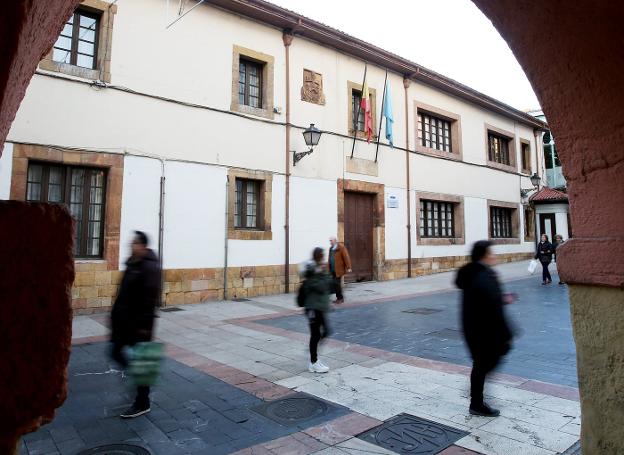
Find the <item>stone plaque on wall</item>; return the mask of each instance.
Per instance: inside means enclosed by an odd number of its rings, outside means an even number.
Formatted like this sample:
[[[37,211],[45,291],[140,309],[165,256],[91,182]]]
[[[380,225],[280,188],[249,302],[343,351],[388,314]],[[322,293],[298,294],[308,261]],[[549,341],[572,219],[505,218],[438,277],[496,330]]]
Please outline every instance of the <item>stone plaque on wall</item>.
[[[322,75],[311,70],[303,69],[303,85],[301,89],[301,100],[321,105],[325,105],[325,97],[323,90]]]

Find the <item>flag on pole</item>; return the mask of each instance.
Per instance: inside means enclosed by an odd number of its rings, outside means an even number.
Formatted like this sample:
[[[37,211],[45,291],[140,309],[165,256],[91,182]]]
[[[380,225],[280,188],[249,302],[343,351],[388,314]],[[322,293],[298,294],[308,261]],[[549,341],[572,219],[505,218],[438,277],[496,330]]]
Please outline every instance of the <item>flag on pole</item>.
[[[365,81],[364,83],[362,93],[361,104],[361,108],[364,113],[364,131],[367,137],[367,142],[370,143],[373,133],[372,107],[371,107],[369,90]]]
[[[391,146],[393,146],[393,121],[392,103],[390,90],[390,86],[388,85],[385,93],[383,107],[382,111],[384,116],[386,120],[386,138]]]

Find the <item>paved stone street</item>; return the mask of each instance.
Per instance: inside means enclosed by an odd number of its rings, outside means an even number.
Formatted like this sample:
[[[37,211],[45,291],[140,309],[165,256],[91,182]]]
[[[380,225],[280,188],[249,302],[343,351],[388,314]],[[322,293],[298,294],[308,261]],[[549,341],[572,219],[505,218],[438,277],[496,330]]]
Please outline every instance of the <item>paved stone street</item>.
[[[327,375],[307,373],[307,337],[305,322],[291,295],[268,296],[244,302],[221,302],[179,307],[184,311],[161,312],[156,335],[167,344],[167,356],[161,384],[154,387],[152,413],[126,422],[116,416],[132,399],[132,386],[106,357],[107,314],[74,318],[74,345],[69,372],[69,397],[53,422],[23,439],[21,454],[78,454],[81,450],[112,442],[140,445],[155,454],[217,453],[260,454],[388,454],[395,453],[371,443],[375,438],[358,436],[404,413],[446,426],[459,436],[437,454],[520,454],[553,455],[565,452],[579,440],[580,416],[566,286],[542,287],[538,276],[527,278],[525,262],[498,267],[507,290],[520,294],[520,301],[508,308],[521,334],[504,368],[485,386],[489,401],[502,410],[499,418],[472,417],[467,413],[469,367],[458,329],[457,307],[458,295],[452,288],[452,273],[388,282],[351,285],[346,292],[349,304],[330,314],[335,335],[321,347],[321,357],[332,369]],[[320,407],[332,409],[291,426],[263,416],[257,405],[293,396],[298,391],[327,401]]]

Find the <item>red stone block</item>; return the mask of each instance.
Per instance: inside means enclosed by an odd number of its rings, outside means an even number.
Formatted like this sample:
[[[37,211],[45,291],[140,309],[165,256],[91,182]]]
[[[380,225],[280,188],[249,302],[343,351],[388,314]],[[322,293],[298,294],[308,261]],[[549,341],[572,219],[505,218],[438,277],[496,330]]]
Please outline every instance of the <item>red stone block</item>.
[[[59,205],[37,204],[12,201],[0,201],[0,236],[2,243],[0,250],[0,344],[3,353],[0,365],[0,444],[28,432],[53,419],[55,409],[63,403],[66,397],[66,370],[70,354],[72,321],[71,288],[74,278],[72,220],[66,208]]]

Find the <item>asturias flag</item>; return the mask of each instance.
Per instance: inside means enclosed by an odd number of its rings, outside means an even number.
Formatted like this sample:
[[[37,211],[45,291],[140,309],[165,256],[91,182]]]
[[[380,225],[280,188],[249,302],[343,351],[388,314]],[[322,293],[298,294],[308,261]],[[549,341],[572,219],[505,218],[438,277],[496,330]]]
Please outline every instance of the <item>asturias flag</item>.
[[[392,147],[393,145],[393,122],[392,103],[390,91],[390,87],[391,86],[387,85],[384,99],[383,108],[383,115],[386,120],[386,138],[389,142]]]
[[[364,131],[367,137],[367,142],[370,143],[373,133],[372,106],[371,108],[369,89],[365,81],[362,92],[361,107],[364,113]]]

